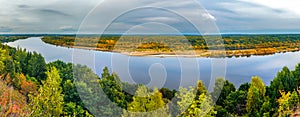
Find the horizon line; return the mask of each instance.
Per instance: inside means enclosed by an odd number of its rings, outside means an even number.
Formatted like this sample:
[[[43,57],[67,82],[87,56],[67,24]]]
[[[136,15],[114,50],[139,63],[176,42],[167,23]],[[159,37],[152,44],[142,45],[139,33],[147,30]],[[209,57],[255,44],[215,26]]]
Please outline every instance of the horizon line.
[[[127,36],[136,35],[167,35],[184,36],[189,35],[194,36],[217,35],[271,35],[275,34],[275,35],[292,34],[300,34],[300,32],[270,32],[254,33],[250,33],[244,32],[246,33],[240,33],[235,32],[231,33],[209,33],[205,34],[193,33],[184,33],[180,34],[162,33],[161,34],[155,33],[142,33],[130,34],[112,33],[101,34],[93,33],[80,33],[82,34],[74,33],[0,33],[1,37],[3,35],[123,35]]]

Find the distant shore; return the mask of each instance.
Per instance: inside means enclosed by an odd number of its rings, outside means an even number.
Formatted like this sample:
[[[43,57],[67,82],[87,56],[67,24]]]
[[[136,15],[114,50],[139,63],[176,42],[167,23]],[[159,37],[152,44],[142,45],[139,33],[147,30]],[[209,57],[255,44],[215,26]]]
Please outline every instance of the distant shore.
[[[112,52],[119,53],[130,56],[143,56],[166,57],[172,57],[176,56],[185,57],[205,57],[209,58],[240,57],[248,57],[253,55],[257,56],[270,55],[278,53],[291,52],[295,52],[300,50],[300,35],[242,35],[224,36],[222,37],[224,42],[218,43],[215,45],[207,45],[206,41],[203,37],[199,36],[187,36],[183,38],[179,36],[126,36],[122,37],[113,35],[111,36],[105,36],[100,39],[96,37],[84,37],[78,38],[72,36],[46,36],[42,38],[42,41],[49,44],[65,47],[99,51],[108,52]],[[75,44],[75,38],[77,39]]]
[[[258,50],[253,49],[237,50],[192,50],[186,51],[166,52],[160,52],[150,51],[146,51],[138,52],[140,51],[129,52],[118,50],[114,50],[112,51],[99,48],[85,47],[80,46],[56,45],[57,46],[80,49],[89,50],[99,51],[106,52],[110,52],[119,53],[124,55],[133,56],[137,56],[144,57],[142,56],[159,57],[163,58],[168,57],[184,57],[191,58],[196,57],[215,58],[221,58],[228,57],[226,58],[237,57],[242,57],[259,56],[272,55],[277,53],[294,52],[300,51],[300,48],[296,48],[283,50],[276,50],[273,48],[266,48]],[[50,44],[53,45],[55,44]]]

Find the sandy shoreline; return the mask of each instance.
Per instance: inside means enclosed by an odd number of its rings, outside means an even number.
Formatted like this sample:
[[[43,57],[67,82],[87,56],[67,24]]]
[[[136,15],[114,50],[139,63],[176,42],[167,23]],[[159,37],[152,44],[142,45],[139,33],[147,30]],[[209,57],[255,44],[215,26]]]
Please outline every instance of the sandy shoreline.
[[[94,47],[96,48],[77,46],[67,46],[69,45],[64,46],[60,45],[55,45],[58,46],[72,48],[81,49],[98,51],[107,52],[119,53],[124,55],[133,56],[137,56],[144,57],[142,56],[157,57],[163,58],[168,57],[178,57],[195,58],[199,57],[210,58],[223,58],[227,57],[230,58],[235,56],[236,57],[242,57],[259,56],[270,55],[278,53],[291,52],[295,52],[300,50],[300,48],[296,48],[283,50],[275,50],[269,51],[267,50],[271,48],[266,48],[262,50],[264,51],[252,49],[240,50],[190,50],[186,51],[166,52],[155,52],[151,51],[137,52],[138,51],[132,52],[126,52],[118,50],[114,50],[112,51]]]

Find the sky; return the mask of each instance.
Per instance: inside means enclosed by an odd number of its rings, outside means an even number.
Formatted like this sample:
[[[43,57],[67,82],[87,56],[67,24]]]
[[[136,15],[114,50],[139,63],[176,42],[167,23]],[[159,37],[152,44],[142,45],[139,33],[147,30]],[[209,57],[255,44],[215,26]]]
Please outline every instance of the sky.
[[[189,33],[197,33],[195,26],[201,25],[202,31],[225,33],[296,33],[300,32],[300,0],[221,0],[163,0],[165,1],[152,0],[66,0],[0,0],[0,34],[13,33],[99,33],[105,33],[101,31],[107,27],[105,31],[109,33],[136,32],[151,32],[155,33],[162,32],[168,33],[172,32]],[[166,8],[167,10],[151,8],[144,9],[141,7],[154,7]],[[212,27],[211,30],[204,28]]]

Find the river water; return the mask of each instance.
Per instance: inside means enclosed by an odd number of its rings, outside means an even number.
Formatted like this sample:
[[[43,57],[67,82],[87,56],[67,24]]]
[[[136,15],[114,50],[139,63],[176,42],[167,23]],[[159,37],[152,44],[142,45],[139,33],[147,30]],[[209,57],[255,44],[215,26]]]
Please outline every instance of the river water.
[[[142,57],[131,57],[116,53],[87,50],[76,49],[56,46],[44,43],[41,39],[41,37],[32,37],[24,40],[18,40],[14,42],[7,43],[7,45],[14,47],[18,47],[26,49],[28,51],[35,51],[42,54],[47,62],[53,62],[51,61],[61,60],[65,62],[72,62],[73,58],[74,52],[84,53],[82,54],[75,53],[77,57],[79,55],[82,61],[89,61],[93,60],[93,65],[86,64],[96,72],[99,76],[101,74],[103,67],[108,66],[112,70],[118,74],[123,81],[131,83],[139,83],[157,87],[167,87],[172,89],[176,89],[180,86],[194,86],[196,82],[196,79],[200,79],[207,85],[211,84],[213,58],[194,58],[172,57],[167,57],[163,58],[146,56]],[[252,76],[260,76],[266,85],[270,85],[270,82],[283,67],[286,66],[293,70],[300,61],[300,52],[289,52],[287,53],[279,53],[272,55],[260,56],[223,58],[222,61],[226,61],[226,69],[221,69],[226,71],[225,78],[237,86],[237,87],[243,83],[250,81]],[[84,52],[92,55],[93,59],[89,56],[85,56]],[[78,63],[84,64],[84,62],[73,62]],[[183,66],[181,61],[185,61]]]

